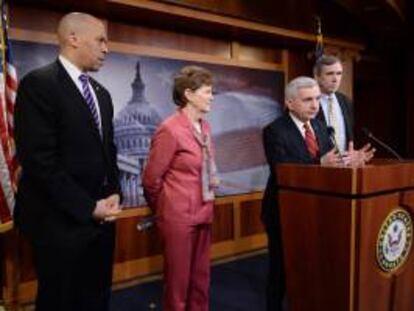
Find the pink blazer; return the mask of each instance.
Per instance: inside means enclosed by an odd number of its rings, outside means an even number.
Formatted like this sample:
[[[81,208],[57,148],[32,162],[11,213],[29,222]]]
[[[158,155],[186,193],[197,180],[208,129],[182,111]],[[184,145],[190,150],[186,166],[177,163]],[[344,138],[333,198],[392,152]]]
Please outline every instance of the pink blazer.
[[[193,134],[192,124],[186,115],[183,112],[179,111],[161,123],[152,139],[148,161],[143,173],[143,186],[149,205],[156,213],[161,221],[191,224],[211,223],[213,216],[213,202],[202,202],[202,185],[201,181],[202,177],[202,150]],[[202,132],[211,134],[209,127],[206,121],[202,121]]]

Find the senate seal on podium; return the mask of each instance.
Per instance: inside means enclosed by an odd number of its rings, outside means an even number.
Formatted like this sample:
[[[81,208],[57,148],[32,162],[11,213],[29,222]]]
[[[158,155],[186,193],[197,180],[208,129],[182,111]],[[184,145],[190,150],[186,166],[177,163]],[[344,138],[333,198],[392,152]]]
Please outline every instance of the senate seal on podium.
[[[412,238],[413,226],[410,214],[402,208],[397,208],[390,213],[382,224],[378,236],[376,248],[376,255],[378,264],[381,270],[388,273],[396,270],[404,264],[410,253],[412,244]]]

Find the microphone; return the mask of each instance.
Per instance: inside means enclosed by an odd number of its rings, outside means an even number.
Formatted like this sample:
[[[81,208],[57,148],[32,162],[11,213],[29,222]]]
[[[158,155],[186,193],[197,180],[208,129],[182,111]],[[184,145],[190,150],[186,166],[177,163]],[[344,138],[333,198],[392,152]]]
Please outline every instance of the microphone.
[[[156,223],[158,216],[154,215],[149,216],[145,217],[136,225],[136,229],[141,232],[145,231],[151,228]]]
[[[384,142],[372,134],[372,133],[368,128],[364,127],[363,126],[362,131],[362,132],[369,138],[378,144],[390,153],[396,158],[400,161],[403,161],[403,158],[394,150],[388,145]]]
[[[337,142],[335,138],[335,129],[331,126],[327,126],[327,131],[332,143],[337,151],[341,160],[341,164],[345,165],[345,160],[344,162],[343,156],[338,146]]]

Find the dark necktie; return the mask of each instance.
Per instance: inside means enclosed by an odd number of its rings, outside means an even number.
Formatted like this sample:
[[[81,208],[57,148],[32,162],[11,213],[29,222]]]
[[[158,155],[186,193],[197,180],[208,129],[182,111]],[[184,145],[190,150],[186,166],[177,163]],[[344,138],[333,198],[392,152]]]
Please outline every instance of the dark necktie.
[[[312,158],[316,158],[318,154],[319,150],[319,147],[314,134],[311,129],[308,123],[306,123],[304,124],[305,134],[305,143],[310,154]]]
[[[99,117],[96,105],[89,86],[89,77],[85,74],[81,74],[79,77],[80,82],[81,80],[83,95],[84,97],[88,107],[92,115],[95,124],[100,134],[101,134]]]

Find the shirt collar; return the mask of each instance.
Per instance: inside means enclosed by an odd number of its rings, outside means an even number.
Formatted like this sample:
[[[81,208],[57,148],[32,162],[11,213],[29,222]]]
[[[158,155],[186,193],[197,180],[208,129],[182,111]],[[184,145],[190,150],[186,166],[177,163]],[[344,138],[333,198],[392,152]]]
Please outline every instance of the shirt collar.
[[[289,114],[291,118],[299,130],[302,134],[303,135],[305,131],[304,126],[305,123],[298,119],[295,115],[290,112],[289,113]],[[309,126],[311,130],[312,131],[313,131],[312,124],[311,126],[310,120],[307,122],[306,122]]]
[[[336,98],[335,93],[325,94],[326,93],[321,93],[321,99],[325,101],[327,101],[330,96],[335,102]]]
[[[62,64],[65,69],[74,82],[77,83],[79,82],[79,76],[84,73],[75,65],[62,55],[59,55],[59,60]]]
[[[293,121],[299,128],[303,128],[303,127],[305,123],[298,119],[293,113],[289,112],[289,114]]]

